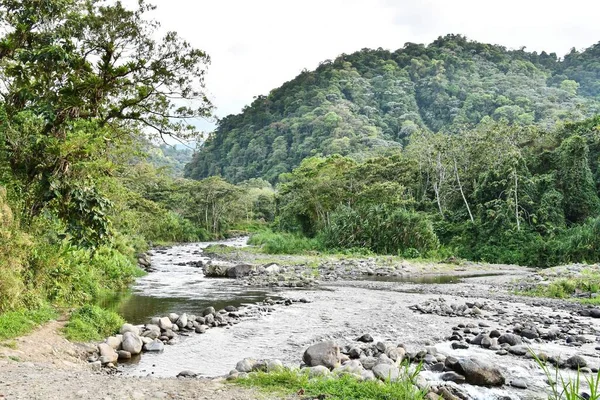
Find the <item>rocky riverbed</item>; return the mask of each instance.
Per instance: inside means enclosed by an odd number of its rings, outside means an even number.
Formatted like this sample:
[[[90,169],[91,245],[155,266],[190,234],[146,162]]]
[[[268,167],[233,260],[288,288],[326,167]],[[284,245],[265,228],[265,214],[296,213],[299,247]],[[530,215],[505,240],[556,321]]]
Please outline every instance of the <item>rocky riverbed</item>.
[[[599,349],[600,313],[596,308],[566,301],[515,296],[515,284],[540,280],[536,271],[522,267],[468,263],[452,260],[445,263],[415,263],[393,257],[267,256],[243,247],[243,241],[238,240],[223,245],[236,245],[234,251],[214,245],[205,253],[206,244],[185,245],[154,251],[151,255],[151,273],[137,283],[125,309],[135,324],[123,329],[123,337],[110,339],[121,343],[111,349],[124,351],[123,342],[127,331],[133,331],[145,346],[154,343],[159,351],[151,351],[120,364],[118,375],[140,379],[174,379],[179,374],[201,377],[226,377],[243,360],[279,360],[283,365],[298,367],[307,361],[303,356],[306,350],[317,343],[330,342],[341,351],[336,364],[322,366],[331,371],[343,369],[370,379],[380,370],[393,371],[400,359],[424,363],[420,382],[445,398],[490,399],[545,399],[549,389],[546,377],[532,355],[559,365],[561,373],[568,379],[577,367],[587,377],[600,367]],[[204,275],[210,265],[237,269],[233,278],[211,278]],[[478,368],[493,367],[492,381],[482,383],[469,375]],[[215,326],[202,330],[209,315],[226,317]],[[108,364],[99,352],[89,365]],[[248,314],[230,316],[227,305]],[[302,302],[287,302],[283,299],[302,299]],[[204,310],[212,305],[214,309],[205,315]],[[263,303],[269,295],[273,302]]]

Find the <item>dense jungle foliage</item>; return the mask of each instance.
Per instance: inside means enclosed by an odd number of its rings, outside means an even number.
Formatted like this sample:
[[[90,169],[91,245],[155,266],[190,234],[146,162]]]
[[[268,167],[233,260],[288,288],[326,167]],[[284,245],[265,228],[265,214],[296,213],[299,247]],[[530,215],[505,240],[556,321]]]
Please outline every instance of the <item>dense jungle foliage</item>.
[[[457,256],[472,260],[529,265],[542,267],[572,262],[600,262],[600,116],[581,122],[567,124],[549,132],[536,127],[524,127],[490,120],[473,129],[452,135],[427,133],[414,134],[405,150],[392,155],[373,158],[363,162],[339,155],[306,158],[293,172],[280,175],[277,199],[276,228],[312,239],[308,241],[292,238],[310,249],[332,250],[365,249],[382,254],[398,254],[409,257],[428,256],[442,257]],[[275,248],[284,247],[276,242],[283,239],[276,235],[261,244]]]
[[[503,119],[510,123],[523,126],[534,125],[550,130],[559,121],[578,120],[596,115],[600,110],[600,43],[580,52],[573,50],[561,60],[554,54],[530,52],[470,41],[459,35],[447,35],[426,46],[409,42],[395,52],[365,49],[349,55],[343,54],[332,61],[325,61],[314,71],[306,71],[265,96],[259,96],[242,113],[224,118],[186,169],[186,176],[198,179],[218,174],[232,183],[259,177],[275,183],[280,174],[291,171],[306,157],[339,154],[361,161],[376,155],[385,155],[407,144],[409,137],[416,132],[454,132],[480,123],[484,118]]]
[[[367,49],[323,63],[313,72],[306,71],[266,96],[259,97],[239,115],[226,116],[186,167],[186,175],[195,178],[217,175],[234,182],[258,176],[278,184],[277,207],[275,230],[297,234],[263,234],[252,241],[274,252],[293,249],[341,250],[366,249],[376,253],[442,257],[454,255],[474,260],[547,266],[570,262],[600,261],[600,175],[599,166],[600,110],[600,43],[580,52],[573,50],[561,60],[554,54],[528,52],[470,41],[459,35],[447,35],[426,46],[409,43],[395,52]]]
[[[205,97],[203,79],[209,59],[205,53],[192,47],[172,32],[155,41],[156,23],[144,18],[144,14],[154,8],[141,1],[137,10],[129,10],[119,2],[108,3],[92,0],[13,1],[0,0],[0,81],[0,284],[0,337],[23,333],[23,329],[54,313],[34,311],[90,304],[125,287],[142,272],[137,266],[136,254],[147,249],[150,243],[192,241],[220,237],[236,225],[258,219],[271,220],[274,213],[273,190],[268,182],[256,179],[236,186],[216,177],[197,182],[178,177],[191,154],[153,145],[169,135],[185,140],[196,136],[195,128],[185,123],[188,118],[209,116],[213,107]],[[91,308],[95,312],[79,313],[105,320],[118,320]],[[174,97],[193,100],[196,109],[182,107]],[[80,330],[92,328],[85,318],[79,318]]]

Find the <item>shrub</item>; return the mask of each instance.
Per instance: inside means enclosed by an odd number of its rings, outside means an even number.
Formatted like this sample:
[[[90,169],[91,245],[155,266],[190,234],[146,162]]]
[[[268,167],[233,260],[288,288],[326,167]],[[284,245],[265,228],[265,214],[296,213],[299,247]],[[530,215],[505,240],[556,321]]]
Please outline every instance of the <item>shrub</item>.
[[[125,321],[119,315],[114,312],[103,309],[97,306],[86,305],[72,314],[69,321],[65,327],[65,335],[69,340],[80,341],[85,341],[100,340],[117,332]]]
[[[366,248],[376,253],[383,254],[404,254],[408,256],[418,256],[438,247],[439,243],[433,229],[433,225],[425,215],[407,210],[390,208],[383,206],[373,206],[358,210],[345,206],[341,206],[331,215],[329,224],[323,231],[321,237],[325,246],[329,248]]]
[[[52,319],[56,318],[57,314],[50,306],[45,306],[38,309],[32,310],[24,310],[12,311],[0,314],[0,340],[10,339],[16,337],[26,334],[32,329],[41,324]]]

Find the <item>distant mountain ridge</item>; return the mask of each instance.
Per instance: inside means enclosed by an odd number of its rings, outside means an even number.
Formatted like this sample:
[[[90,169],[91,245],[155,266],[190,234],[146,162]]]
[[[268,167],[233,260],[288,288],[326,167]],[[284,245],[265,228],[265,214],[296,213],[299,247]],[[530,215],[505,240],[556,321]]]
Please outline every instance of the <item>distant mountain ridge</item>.
[[[460,35],[446,35],[427,46],[411,43],[396,51],[366,49],[323,62],[315,71],[306,71],[264,96],[259,96],[239,114],[225,117],[185,168],[185,176],[198,179],[218,174],[233,183],[259,177],[274,182],[281,173],[290,171],[306,157],[318,154],[341,154],[361,159],[399,149],[415,131],[422,130],[451,132],[461,127],[475,125],[488,118],[504,119],[512,123],[550,128],[562,121],[582,119],[600,113],[600,42],[582,52],[574,50],[561,59],[554,53],[508,50],[504,47],[471,41]]]

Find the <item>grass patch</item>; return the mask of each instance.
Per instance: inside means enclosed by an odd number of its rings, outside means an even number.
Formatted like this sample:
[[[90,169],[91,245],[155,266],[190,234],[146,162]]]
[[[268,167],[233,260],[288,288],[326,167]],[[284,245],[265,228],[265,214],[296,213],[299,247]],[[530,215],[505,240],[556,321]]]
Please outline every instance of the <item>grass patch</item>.
[[[571,299],[588,304],[600,304],[600,297],[576,297],[587,294],[592,295],[600,293],[600,274],[594,273],[585,273],[580,276],[568,278],[560,278],[546,285],[538,285],[534,288],[520,293],[520,294],[537,297],[541,297],[565,299]]]
[[[321,242],[314,238],[309,238],[289,233],[281,232],[262,231],[254,234],[249,239],[248,244],[256,246],[260,246],[262,252],[269,254],[300,254],[312,251],[318,251],[322,250]]]
[[[214,245],[210,245],[203,249],[203,253],[208,254],[222,255],[223,254],[231,254],[235,253],[239,251],[237,248],[220,244],[212,244]]]
[[[56,311],[50,307],[43,307],[35,310],[30,310],[12,311],[0,314],[0,340],[5,340],[10,339],[27,334],[36,327],[48,321],[57,317]]]
[[[264,372],[256,372],[236,381],[239,385],[251,387],[258,387],[266,391],[283,395],[301,393],[308,398],[325,398],[329,400],[345,400],[349,399],[364,400],[385,400],[396,399],[417,400],[425,398],[425,393],[416,389],[412,384],[417,375],[409,373],[407,366],[401,369],[405,372],[403,378],[397,382],[361,381],[350,375],[342,375],[338,377],[325,377],[309,378],[306,371],[290,369],[286,368],[268,373]]]
[[[88,305],[81,308],[72,314],[64,330],[66,338],[70,340],[83,342],[88,341],[100,340],[117,332],[125,322],[121,316],[114,312],[106,310],[97,306]]]

